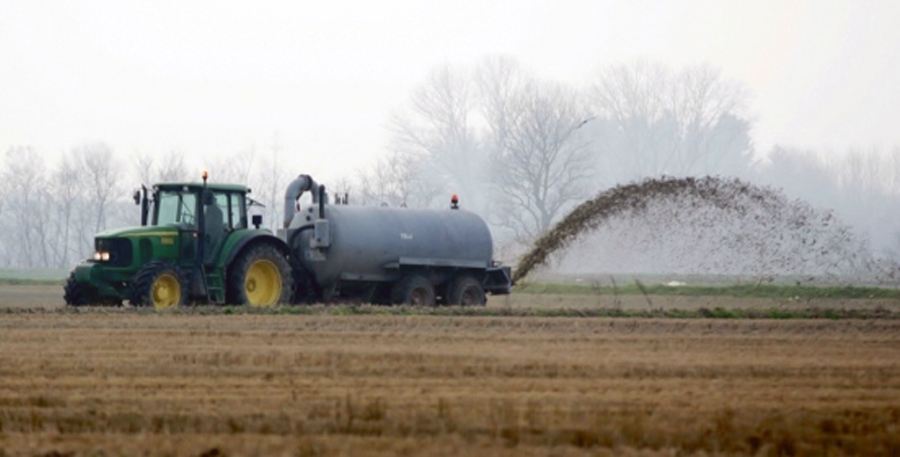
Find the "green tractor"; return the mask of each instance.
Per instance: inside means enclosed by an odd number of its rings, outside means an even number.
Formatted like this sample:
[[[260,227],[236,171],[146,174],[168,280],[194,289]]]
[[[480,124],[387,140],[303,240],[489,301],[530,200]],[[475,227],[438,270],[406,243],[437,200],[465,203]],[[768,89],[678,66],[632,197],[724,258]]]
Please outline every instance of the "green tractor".
[[[265,306],[290,302],[293,284],[287,244],[267,230],[260,228],[262,216],[253,216],[254,229],[248,226],[248,208],[253,202],[247,195],[251,190],[241,185],[207,183],[207,175],[204,171],[202,183],[162,183],[154,185],[150,191],[144,186],[134,194],[135,203],[141,206],[141,226],[107,231],[96,235],[94,258],[82,261],[71,273],[65,285],[65,299],[68,306],[98,305],[120,305],[126,299],[134,306],[151,306],[158,309],[170,308],[190,303],[243,304]]]

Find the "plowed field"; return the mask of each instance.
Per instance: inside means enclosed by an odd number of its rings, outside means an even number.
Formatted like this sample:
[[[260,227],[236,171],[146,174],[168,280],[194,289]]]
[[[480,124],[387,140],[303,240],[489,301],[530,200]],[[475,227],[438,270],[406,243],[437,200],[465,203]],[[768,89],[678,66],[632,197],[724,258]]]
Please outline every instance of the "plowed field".
[[[900,454],[900,322],[893,320],[758,320],[403,316],[181,315],[92,310],[77,314],[50,311],[0,314],[0,455],[509,455],[699,455],[722,454],[802,455]]]

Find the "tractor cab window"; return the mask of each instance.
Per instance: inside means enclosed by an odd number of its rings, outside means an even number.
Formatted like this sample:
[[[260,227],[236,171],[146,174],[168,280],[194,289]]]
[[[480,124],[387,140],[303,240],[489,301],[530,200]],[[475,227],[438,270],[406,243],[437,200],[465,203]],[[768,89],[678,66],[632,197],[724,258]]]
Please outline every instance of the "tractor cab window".
[[[184,224],[194,225],[197,222],[195,217],[197,206],[197,201],[196,194],[191,192],[178,190],[160,190],[156,198],[156,208],[153,225]]]
[[[206,237],[205,260],[207,264],[213,264],[218,257],[230,232],[238,228],[243,228],[240,224],[240,214],[234,212],[234,202],[243,199],[238,193],[217,191],[212,193],[214,197],[212,204],[205,206],[205,233]]]
[[[208,207],[208,220],[212,219],[216,219],[213,224],[221,223],[224,228],[228,231],[247,228],[246,212],[244,206],[244,198],[243,194],[235,192],[216,192],[214,203]]]
[[[245,198],[243,194],[239,193],[231,193],[229,201],[229,217],[233,228],[238,229],[245,229],[248,227],[245,202]]]
[[[226,230],[230,229],[227,212],[228,204],[228,195],[225,193],[215,193],[213,203],[207,207],[206,214],[207,219],[206,221],[207,227],[213,227],[219,230]]]

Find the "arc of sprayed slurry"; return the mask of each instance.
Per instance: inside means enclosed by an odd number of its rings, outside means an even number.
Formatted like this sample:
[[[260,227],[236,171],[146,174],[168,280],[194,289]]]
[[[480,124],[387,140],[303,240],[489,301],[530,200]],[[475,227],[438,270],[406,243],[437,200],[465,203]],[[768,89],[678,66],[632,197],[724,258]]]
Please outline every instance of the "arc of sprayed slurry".
[[[667,197],[695,197],[716,207],[733,209],[741,211],[747,205],[741,202],[751,201],[764,207],[785,200],[784,196],[769,188],[755,186],[736,179],[726,179],[714,177],[686,178],[663,177],[658,179],[646,179],[642,181],[617,186],[602,192],[592,199],[577,206],[548,232],[537,240],[531,249],[520,259],[512,279],[514,283],[525,277],[537,266],[545,263],[550,254],[569,245],[580,234],[587,230],[596,228],[604,221],[617,215],[632,211],[646,209],[649,202]]]

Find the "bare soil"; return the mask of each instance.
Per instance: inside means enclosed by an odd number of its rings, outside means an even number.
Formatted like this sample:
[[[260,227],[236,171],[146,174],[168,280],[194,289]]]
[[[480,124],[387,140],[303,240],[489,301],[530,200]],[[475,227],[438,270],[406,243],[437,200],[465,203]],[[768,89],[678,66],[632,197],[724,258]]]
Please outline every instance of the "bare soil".
[[[66,305],[63,296],[63,287],[60,285],[55,286],[41,285],[0,285],[0,307],[62,307]]]
[[[896,455],[900,450],[900,320],[758,320],[404,316],[186,315],[95,309],[61,314],[51,307],[23,313],[0,314],[0,447],[3,455],[504,455]]]

